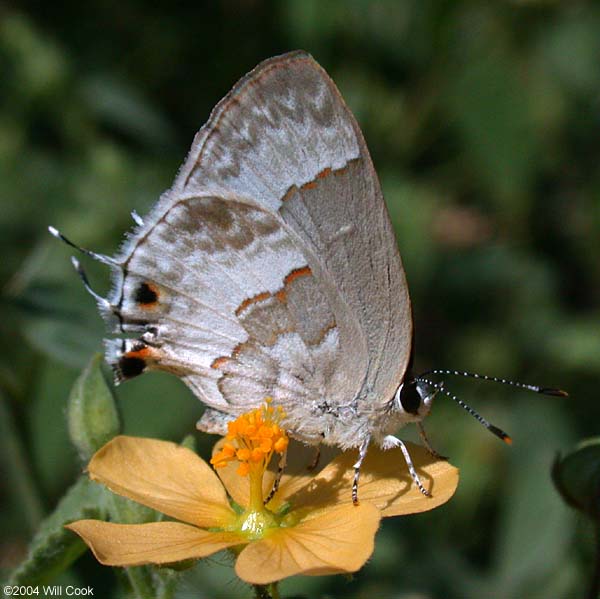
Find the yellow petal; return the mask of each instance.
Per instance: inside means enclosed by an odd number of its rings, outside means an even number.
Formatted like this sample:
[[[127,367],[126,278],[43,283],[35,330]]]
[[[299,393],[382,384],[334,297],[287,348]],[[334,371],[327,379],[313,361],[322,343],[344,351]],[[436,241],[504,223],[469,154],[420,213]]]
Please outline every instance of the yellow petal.
[[[424,485],[431,493],[430,497],[424,496],[413,483],[400,448],[384,451],[374,445],[370,446],[365,460],[362,465],[358,492],[360,501],[368,501],[379,508],[383,517],[411,514],[431,510],[448,501],[457,488],[459,474],[458,470],[446,461],[433,458],[425,448],[410,443],[406,444],[418,474]],[[357,458],[357,451],[349,451],[337,457],[317,475],[311,483],[287,497],[294,507],[337,505],[350,503],[353,477],[353,465]]]
[[[114,492],[180,520],[203,527],[223,527],[235,520],[235,514],[229,505],[224,488],[212,469],[192,451],[171,442],[124,436],[118,436],[102,447],[93,457],[88,467],[90,479],[103,483]]]
[[[295,501],[293,499],[300,490],[309,486],[320,472],[337,456],[341,454],[340,449],[329,446],[322,446],[318,449],[314,446],[308,446],[292,439],[289,446],[287,464],[278,491],[268,505],[269,509],[275,512],[284,504]],[[316,464],[317,451],[319,456]]]
[[[364,501],[360,506],[347,505],[319,511],[309,516],[294,527],[276,529],[266,538],[245,547],[239,556],[235,568],[238,577],[252,584],[265,584],[297,574],[312,575],[323,575],[344,572],[353,572],[361,568],[373,552],[375,534],[379,525],[380,515],[376,507]]]
[[[90,548],[99,562],[105,565],[116,566],[133,566],[152,563],[157,564],[172,563],[189,559],[198,559],[215,553],[227,547],[246,542],[241,536],[230,532],[209,532],[185,524],[174,522],[161,522],[133,525],[116,524],[94,520],[80,520],[65,526],[80,536]]]

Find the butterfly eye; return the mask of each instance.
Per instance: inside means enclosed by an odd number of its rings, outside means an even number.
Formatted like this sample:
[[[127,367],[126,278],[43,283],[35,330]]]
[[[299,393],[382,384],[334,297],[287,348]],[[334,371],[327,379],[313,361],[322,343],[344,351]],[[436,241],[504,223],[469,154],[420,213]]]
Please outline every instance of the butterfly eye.
[[[411,382],[406,384],[402,385],[399,395],[400,402],[405,412],[412,414],[417,415],[422,401],[421,395],[419,394],[416,382]]]

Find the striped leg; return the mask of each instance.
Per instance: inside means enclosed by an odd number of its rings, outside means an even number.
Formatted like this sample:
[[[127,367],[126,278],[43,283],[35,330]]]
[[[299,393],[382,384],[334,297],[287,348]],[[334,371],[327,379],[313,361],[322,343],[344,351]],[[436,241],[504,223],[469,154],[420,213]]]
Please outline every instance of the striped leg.
[[[384,450],[390,449],[394,447],[399,447],[403,454],[410,474],[415,484],[424,496],[430,496],[430,494],[423,485],[416,471],[409,453],[403,441],[392,435],[387,435],[383,440],[381,445]]]
[[[282,475],[284,471],[286,465],[287,455],[287,449],[281,455],[278,465],[276,476],[272,486],[271,490],[266,498],[263,502],[264,505],[267,505],[271,500],[277,491],[279,487]]]
[[[363,461],[366,456],[368,447],[370,440],[370,436],[359,446],[359,456],[357,462],[353,465],[354,471],[354,476],[352,488],[352,501],[354,505],[359,505],[358,496],[358,486],[360,475],[360,469]]]

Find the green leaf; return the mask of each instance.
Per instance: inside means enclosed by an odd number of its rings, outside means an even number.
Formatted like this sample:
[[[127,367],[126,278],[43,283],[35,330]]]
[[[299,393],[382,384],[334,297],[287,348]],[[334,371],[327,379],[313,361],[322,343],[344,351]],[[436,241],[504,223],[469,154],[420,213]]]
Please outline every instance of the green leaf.
[[[45,583],[64,570],[86,550],[86,546],[77,535],[64,528],[64,525],[76,520],[90,518],[101,518],[106,515],[101,507],[104,502],[103,496],[106,492],[104,488],[88,480],[87,476],[81,476],[77,482],[69,489],[52,514],[45,519],[31,542],[28,555],[12,574],[8,585],[36,585]]]
[[[113,522],[128,524],[138,524],[158,521],[162,520],[163,516],[160,512],[112,492],[107,489],[107,499],[106,506],[109,518]]]
[[[105,379],[101,370],[102,356],[98,353],[92,359],[73,386],[69,399],[67,412],[70,438],[77,448],[82,459],[86,461],[101,447],[120,432],[120,420],[113,394]]]

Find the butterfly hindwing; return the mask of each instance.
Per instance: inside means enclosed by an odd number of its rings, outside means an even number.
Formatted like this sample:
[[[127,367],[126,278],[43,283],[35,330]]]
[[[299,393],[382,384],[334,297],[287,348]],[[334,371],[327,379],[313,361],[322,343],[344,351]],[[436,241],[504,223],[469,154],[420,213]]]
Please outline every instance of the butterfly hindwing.
[[[257,206],[209,196],[180,199],[147,233],[134,237],[124,257],[112,302],[120,319],[116,324],[124,332],[137,330],[141,326],[146,331],[138,340],[109,340],[109,359],[124,379],[148,368],[164,369],[179,375],[207,405],[230,414],[242,412],[271,396],[291,414],[297,401],[305,405],[332,397],[352,378],[352,373],[338,363],[339,337],[335,313],[288,227],[273,215]]]

